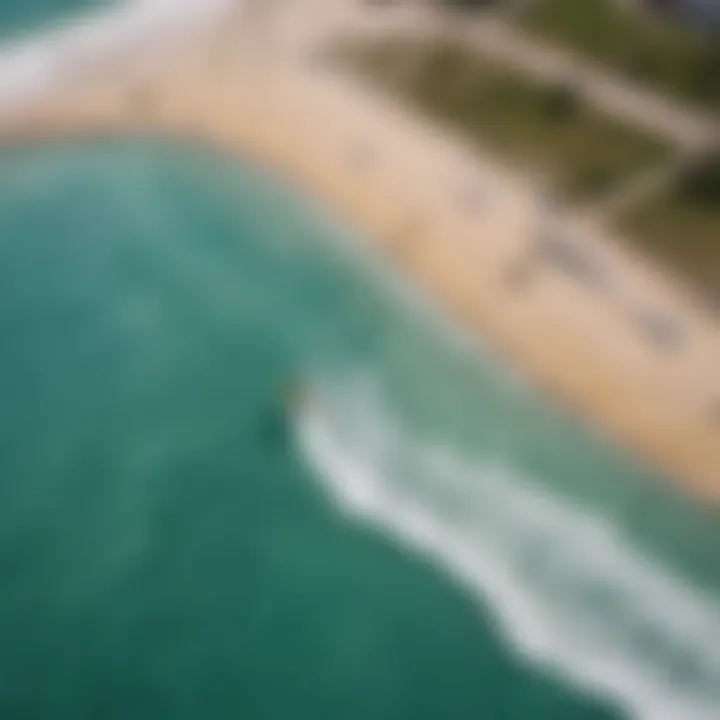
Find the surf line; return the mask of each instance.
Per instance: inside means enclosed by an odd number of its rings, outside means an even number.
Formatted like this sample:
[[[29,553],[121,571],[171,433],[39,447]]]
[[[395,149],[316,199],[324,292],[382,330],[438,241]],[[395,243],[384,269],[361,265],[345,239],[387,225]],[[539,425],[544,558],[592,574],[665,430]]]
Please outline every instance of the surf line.
[[[343,513],[394,537],[410,551],[423,552],[477,598],[482,608],[491,612],[514,650],[525,659],[544,666],[573,686],[607,699],[637,720],[716,720],[720,715],[720,610],[716,599],[694,588],[653,559],[641,554],[608,518],[592,514],[506,464],[474,458],[460,450],[417,436],[391,413],[379,390],[369,382],[318,382],[296,417],[297,444],[314,475]]]

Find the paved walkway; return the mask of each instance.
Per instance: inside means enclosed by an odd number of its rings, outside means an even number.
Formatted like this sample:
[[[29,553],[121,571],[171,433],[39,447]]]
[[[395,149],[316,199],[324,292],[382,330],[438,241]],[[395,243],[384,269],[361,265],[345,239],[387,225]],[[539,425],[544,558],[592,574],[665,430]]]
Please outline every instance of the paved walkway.
[[[423,6],[414,6],[398,12],[389,11],[385,30],[412,32],[459,39],[471,44],[497,61],[544,81],[559,81],[571,83],[584,95],[587,102],[611,116],[686,147],[696,148],[710,142],[720,134],[720,119],[685,106],[671,98],[664,97],[612,72],[534,38],[506,21],[494,15],[471,16],[443,11]]]

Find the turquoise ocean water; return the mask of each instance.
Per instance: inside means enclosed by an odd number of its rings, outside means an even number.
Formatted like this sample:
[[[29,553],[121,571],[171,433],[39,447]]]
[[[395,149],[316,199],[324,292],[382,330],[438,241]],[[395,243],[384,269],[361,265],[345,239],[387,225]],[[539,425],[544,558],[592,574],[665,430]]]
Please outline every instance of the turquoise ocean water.
[[[99,7],[110,4],[114,0],[0,0],[0,38],[6,38],[15,36],[19,34],[26,34],[30,31],[39,27],[48,27],[55,23],[65,22],[79,15],[82,11]]]
[[[559,410],[449,325],[415,290],[371,256],[340,220],[261,169],[223,159],[201,149],[148,140],[3,150],[0,166],[0,718],[324,718],[562,720],[720,718],[720,529],[716,521]]]

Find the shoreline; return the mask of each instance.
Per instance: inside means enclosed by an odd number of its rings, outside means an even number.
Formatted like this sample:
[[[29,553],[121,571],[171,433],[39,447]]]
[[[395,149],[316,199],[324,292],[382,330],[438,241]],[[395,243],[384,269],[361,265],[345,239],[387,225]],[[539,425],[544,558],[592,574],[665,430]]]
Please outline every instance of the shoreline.
[[[409,277],[466,330],[481,337],[502,358],[614,440],[698,496],[720,502],[720,418],[709,417],[707,409],[720,395],[720,327],[695,306],[683,288],[656,273],[597,228],[578,218],[547,217],[530,182],[489,158],[467,149],[461,141],[352,78],[318,61],[314,53],[337,28],[351,26],[358,10],[337,2],[311,34],[303,24],[302,9],[282,28],[246,37],[238,20],[222,24],[116,64],[112,57],[84,76],[15,107],[0,123],[0,141],[78,139],[96,136],[151,134],[193,139],[269,167],[357,228],[372,248]],[[526,285],[508,280],[518,261],[533,255],[539,228],[579,237],[578,244],[600,257],[628,299],[620,306],[549,265],[534,265]],[[676,318],[683,328],[682,347],[665,353],[644,338],[626,314],[636,306]]]
[[[69,18],[59,18],[56,27],[43,28],[31,33],[28,29],[15,31],[6,39],[0,37],[0,118],[3,112],[12,111],[12,103],[31,101],[38,94],[55,90],[64,82],[73,82],[89,64],[99,60],[103,62],[138,51],[146,52],[156,40],[159,32],[172,32],[178,37],[190,30],[196,32],[203,23],[213,23],[216,16],[227,13],[231,0],[206,0],[202,4],[192,0],[181,0],[173,7],[168,7],[168,0],[126,0],[122,5],[105,7],[100,6],[79,15],[71,13]]]

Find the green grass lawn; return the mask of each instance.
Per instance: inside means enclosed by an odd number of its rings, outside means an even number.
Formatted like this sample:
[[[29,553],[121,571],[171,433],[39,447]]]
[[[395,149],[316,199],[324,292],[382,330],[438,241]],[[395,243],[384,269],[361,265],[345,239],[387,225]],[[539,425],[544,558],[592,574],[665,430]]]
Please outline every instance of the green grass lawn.
[[[720,306],[720,159],[699,178],[697,172],[688,176],[672,190],[633,210],[622,220],[627,235],[635,240],[640,247],[654,253],[666,265],[688,277],[716,306]]]
[[[501,68],[468,49],[439,42],[400,40],[384,40],[343,47],[343,57],[392,92],[420,107],[437,120],[447,123],[484,147],[494,148],[508,158],[523,163],[527,168],[549,174],[558,192],[576,200],[588,200],[610,190],[632,174],[663,160],[672,150],[662,142],[626,127],[584,106],[579,96],[570,88],[539,85],[513,71]]]
[[[612,67],[649,86],[708,109],[720,109],[720,38],[705,37],[698,32],[683,28],[645,12],[636,12],[619,7],[611,0],[538,0],[526,13],[522,21],[526,27],[550,39]]]

